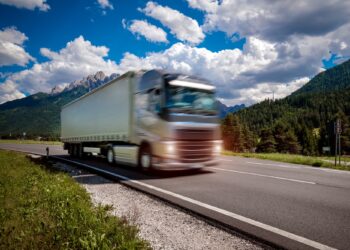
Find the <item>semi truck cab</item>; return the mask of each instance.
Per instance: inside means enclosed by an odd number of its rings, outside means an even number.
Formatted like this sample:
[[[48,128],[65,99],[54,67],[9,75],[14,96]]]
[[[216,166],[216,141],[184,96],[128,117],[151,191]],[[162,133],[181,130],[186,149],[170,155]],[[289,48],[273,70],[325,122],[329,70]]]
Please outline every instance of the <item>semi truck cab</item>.
[[[204,80],[194,77],[178,74],[170,74],[155,70],[141,74],[135,95],[135,129],[137,141],[140,146],[140,156],[139,163],[142,168],[146,169],[150,167],[161,169],[189,169],[198,168],[215,165],[217,162],[217,157],[221,151],[221,136],[215,97],[215,87]]]

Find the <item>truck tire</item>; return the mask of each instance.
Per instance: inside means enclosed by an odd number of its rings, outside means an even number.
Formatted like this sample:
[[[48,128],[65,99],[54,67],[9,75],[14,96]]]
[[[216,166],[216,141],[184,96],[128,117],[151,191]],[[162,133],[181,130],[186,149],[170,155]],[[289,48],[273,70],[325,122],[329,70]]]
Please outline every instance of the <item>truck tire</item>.
[[[109,147],[107,150],[107,151],[106,155],[107,161],[109,164],[113,164],[115,163],[114,156],[114,152],[112,147]]]
[[[73,155],[72,146],[70,143],[67,147],[68,151],[68,153],[72,158]]]
[[[84,158],[83,145],[82,144],[78,144],[77,147],[77,154],[78,158]]]
[[[76,144],[72,144],[71,147],[72,152],[71,156],[74,157],[78,156],[77,155],[77,148]]]
[[[150,171],[152,168],[152,156],[151,149],[149,145],[143,145],[140,150],[138,164],[139,162],[139,167],[140,167],[142,171]]]

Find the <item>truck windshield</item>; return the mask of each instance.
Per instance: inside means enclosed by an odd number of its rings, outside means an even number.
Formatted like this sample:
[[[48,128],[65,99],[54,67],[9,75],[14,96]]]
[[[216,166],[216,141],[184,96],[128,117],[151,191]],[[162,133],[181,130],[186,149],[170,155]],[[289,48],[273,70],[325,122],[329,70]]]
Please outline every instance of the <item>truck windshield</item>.
[[[215,96],[213,92],[209,90],[179,86],[168,85],[166,93],[166,107],[170,112],[177,113],[199,114],[206,115],[216,115],[217,113],[216,105],[215,100]]]

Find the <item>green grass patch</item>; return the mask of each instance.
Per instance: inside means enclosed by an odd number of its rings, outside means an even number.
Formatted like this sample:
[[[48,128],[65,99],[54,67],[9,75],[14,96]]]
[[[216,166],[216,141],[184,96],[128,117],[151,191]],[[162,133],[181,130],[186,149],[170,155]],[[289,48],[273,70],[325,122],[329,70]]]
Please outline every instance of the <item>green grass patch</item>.
[[[143,240],[137,237],[138,230],[135,226],[129,225],[125,219],[120,219],[109,214],[111,207],[107,206],[94,206],[85,190],[72,178],[66,174],[51,170],[43,165],[36,164],[26,158],[24,154],[0,150],[0,249],[149,249],[149,244]]]
[[[350,157],[348,156],[342,156],[341,159],[342,162],[350,162]],[[334,161],[334,158],[336,157],[332,156],[329,156],[325,157],[320,157],[323,159],[327,160]]]
[[[298,155],[291,154],[273,153],[239,153],[228,151],[224,151],[223,154],[225,155],[238,156],[250,158],[254,158],[270,160],[282,162],[306,165],[317,167],[330,168],[335,169],[346,170],[350,171],[350,166],[342,165],[340,165],[334,166],[334,162],[333,162],[324,161],[328,159],[326,159],[322,157],[318,157]],[[334,161],[334,157],[333,160]]]
[[[17,144],[36,144],[53,145],[62,145],[62,142],[58,141],[47,141],[31,140],[8,140],[0,139],[0,143]]]

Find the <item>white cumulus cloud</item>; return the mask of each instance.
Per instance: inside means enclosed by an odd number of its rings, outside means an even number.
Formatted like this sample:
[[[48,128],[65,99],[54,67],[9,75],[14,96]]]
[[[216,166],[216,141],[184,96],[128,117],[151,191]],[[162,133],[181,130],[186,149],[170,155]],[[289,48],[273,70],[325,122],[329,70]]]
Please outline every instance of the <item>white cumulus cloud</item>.
[[[144,20],[132,20],[130,25],[126,27],[132,32],[132,33],[138,36],[142,36],[146,38],[148,41],[153,42],[161,42],[168,43],[167,36],[167,34],[163,29],[151,24]]]
[[[196,45],[200,43],[204,40],[205,36],[201,28],[196,20],[189,17],[178,11],[173,9],[166,6],[162,6],[154,2],[149,1],[144,9],[140,10],[148,16],[158,20],[165,26],[169,28],[171,33],[178,39],[183,42],[187,42],[193,45]]]
[[[92,45],[90,41],[86,40],[81,36],[68,43],[67,42],[66,47],[57,52],[51,50],[43,47],[40,51],[42,55],[48,58],[48,61],[41,63],[35,63],[31,68],[12,74],[2,83],[0,83],[0,102],[12,100],[24,96],[23,93],[28,93],[32,94],[39,91],[48,92],[56,85],[63,85],[97,72],[102,70],[107,74],[111,74],[117,71],[117,66],[115,62],[107,58],[109,49],[104,46],[98,46]]]
[[[25,97],[25,96],[22,92],[18,90],[17,86],[14,82],[10,80],[6,80],[5,82],[0,84],[0,104],[8,101],[17,99]]]
[[[218,1],[216,0],[188,0],[190,7],[201,10],[208,12],[216,12],[218,7]]]
[[[229,105],[241,104],[242,103],[248,104],[252,104],[263,101],[267,99],[279,99],[285,97],[298,89],[308,82],[311,79],[307,77],[303,77],[286,83],[270,84],[272,83],[260,83],[252,87],[243,88],[238,90],[239,94],[237,98],[233,99],[223,99],[224,102]]]
[[[143,58],[130,53],[125,53],[119,64],[103,58],[108,55],[108,48],[101,46],[95,46],[81,36],[71,42],[67,43],[66,47],[57,52],[42,47],[41,52],[50,61],[35,64],[32,68],[13,74],[6,79],[0,94],[2,101],[12,99],[24,92],[34,93],[38,91],[50,91],[53,86],[68,83],[72,81],[101,70],[108,74],[115,72],[121,74],[129,70],[152,69],[164,69],[171,72],[180,72],[186,74],[199,76],[207,79],[217,86],[218,96],[228,104],[253,104],[265,96],[269,96],[265,92],[274,89],[276,97],[282,97],[304,84],[303,77],[296,77],[287,82],[281,82],[259,79],[252,80],[244,74],[255,72],[267,72],[269,65],[279,59],[279,54],[275,44],[252,37],[248,39],[243,51],[238,49],[231,49],[214,52],[204,48],[198,48],[180,42],[161,52],[149,53]],[[6,85],[10,90],[5,91]]]
[[[35,60],[30,54],[26,52],[23,46],[24,42],[28,39],[26,35],[13,27],[8,27],[0,31],[0,66],[11,65],[17,65],[24,66],[30,62]]]
[[[23,8],[31,10],[33,10],[37,8],[42,11],[47,11],[51,8],[50,7],[46,2],[46,0],[0,0],[0,4],[3,4],[17,7],[18,8]]]
[[[106,9],[108,8],[113,10],[114,9],[113,5],[108,1],[110,0],[97,0],[99,5],[102,7],[100,8]]]
[[[241,73],[235,82],[243,82],[254,87],[252,91],[259,91],[255,86],[262,83],[279,84],[287,84],[292,83],[297,79],[303,79],[313,76],[322,70],[322,59],[330,58],[330,52],[339,58],[335,63],[340,63],[350,56],[350,5],[350,1],[334,0],[328,1],[306,0],[295,1],[291,0],[277,1],[262,0],[258,1],[232,0],[187,0],[190,7],[203,11],[205,17],[202,28],[205,32],[220,31],[225,32],[228,37],[236,36],[250,38],[254,37],[260,41],[270,44],[277,55],[277,57],[262,68],[251,68]]]
[[[242,37],[248,37],[252,36],[278,44],[281,50],[288,48],[288,51],[280,51],[283,53],[299,52],[307,53],[308,58],[311,53],[315,54],[313,58],[319,61],[328,56],[329,51],[340,56],[349,56],[350,52],[349,46],[350,42],[350,1],[336,0],[327,1],[309,0],[302,0],[296,1],[292,0],[276,1],[263,0],[259,1],[233,0],[187,0],[190,7],[198,9],[203,11],[205,15],[205,20],[202,27],[206,32],[217,31],[224,31],[229,37],[237,33]],[[311,61],[303,66],[310,65],[315,68],[314,61]],[[314,44],[318,44],[320,47],[315,47]],[[299,55],[304,57],[303,53]]]
[[[320,1],[316,0],[302,0],[296,1],[292,0],[276,1],[263,0],[259,1],[233,0],[224,0],[220,1],[214,0],[187,0],[190,7],[199,9],[206,12],[204,26],[205,30],[220,30],[225,32],[230,35],[238,32],[243,36],[255,36],[259,38],[274,41],[286,40],[288,37],[296,35],[305,35],[316,36],[325,34],[336,29],[350,21],[350,2],[341,0]]]
[[[150,53],[144,57],[138,57],[130,53],[126,53],[118,66],[118,72],[121,73],[129,70],[148,69],[156,68],[160,69],[164,69],[171,72],[180,72],[185,74],[196,75],[209,80],[216,85],[220,99],[231,105],[244,103],[249,105],[269,97],[268,91],[275,91],[275,98],[280,98],[289,94],[301,86],[307,81],[307,77],[296,77],[287,82],[279,82],[266,80],[246,80],[245,73],[253,71],[261,72],[268,71],[268,66],[273,62],[278,60],[278,51],[273,43],[267,42],[253,37],[249,37],[243,51],[238,49],[224,50],[217,52],[213,52],[207,49],[194,47],[181,43],[174,44],[168,49],[162,52]]]

